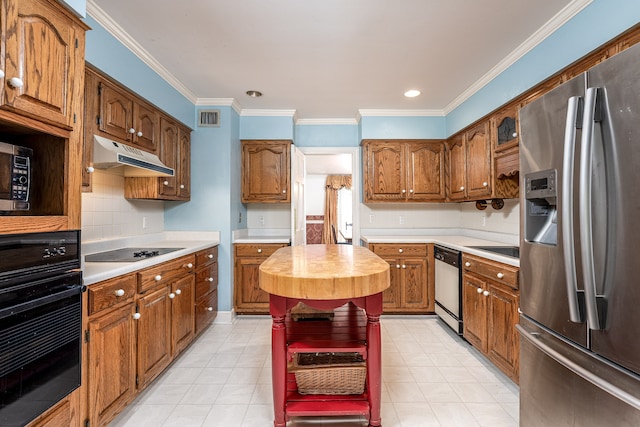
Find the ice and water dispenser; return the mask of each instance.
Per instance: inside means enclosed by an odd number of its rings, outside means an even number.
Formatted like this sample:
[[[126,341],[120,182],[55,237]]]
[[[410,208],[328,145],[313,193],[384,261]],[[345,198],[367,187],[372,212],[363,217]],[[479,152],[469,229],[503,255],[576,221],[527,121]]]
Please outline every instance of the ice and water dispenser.
[[[525,197],[526,201],[524,223],[524,237],[527,242],[553,245],[557,245],[558,241],[557,218],[557,172],[555,169],[547,170],[530,173],[525,175]]]

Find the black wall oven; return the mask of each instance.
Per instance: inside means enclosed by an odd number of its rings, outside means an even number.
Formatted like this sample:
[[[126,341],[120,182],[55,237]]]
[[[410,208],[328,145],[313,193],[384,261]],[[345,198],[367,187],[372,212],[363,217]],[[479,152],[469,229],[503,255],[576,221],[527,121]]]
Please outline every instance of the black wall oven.
[[[83,289],[80,268],[80,231],[63,231],[59,232],[0,235],[0,427],[24,426],[80,386],[82,319],[81,294]]]

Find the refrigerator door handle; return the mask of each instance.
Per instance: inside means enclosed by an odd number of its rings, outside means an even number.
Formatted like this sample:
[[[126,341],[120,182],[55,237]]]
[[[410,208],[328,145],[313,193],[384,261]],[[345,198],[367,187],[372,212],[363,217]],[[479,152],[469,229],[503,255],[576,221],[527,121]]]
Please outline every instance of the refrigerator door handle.
[[[564,140],[562,183],[562,207],[561,212],[562,238],[565,273],[570,321],[581,324],[584,320],[581,316],[578,299],[574,229],[574,197],[573,190],[574,184],[573,180],[574,172],[576,137],[576,130],[578,126],[578,116],[582,100],[580,96],[569,97],[567,104],[567,111]]]
[[[525,339],[535,347],[560,364],[589,382],[630,405],[639,410],[640,410],[640,399],[596,374],[582,365],[571,359],[544,342],[544,334],[530,331],[518,323],[515,328],[520,332],[521,337]]]
[[[580,246],[582,262],[582,271],[584,283],[585,303],[587,318],[590,329],[595,330],[601,329],[596,300],[596,287],[594,255],[593,250],[592,194],[592,176],[593,136],[598,88],[591,87],[586,91],[581,144],[579,179],[580,203],[580,218],[579,222],[580,236]]]

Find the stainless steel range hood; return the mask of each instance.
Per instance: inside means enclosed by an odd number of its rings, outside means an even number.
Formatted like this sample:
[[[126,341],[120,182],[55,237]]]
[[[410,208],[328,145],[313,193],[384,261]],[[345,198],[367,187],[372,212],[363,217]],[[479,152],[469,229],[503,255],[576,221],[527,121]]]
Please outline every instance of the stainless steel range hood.
[[[124,167],[124,176],[129,177],[151,177],[174,176],[176,171],[163,164],[157,156],[148,152],[102,137],[94,135],[94,151],[93,166],[97,169],[106,169],[118,167]]]

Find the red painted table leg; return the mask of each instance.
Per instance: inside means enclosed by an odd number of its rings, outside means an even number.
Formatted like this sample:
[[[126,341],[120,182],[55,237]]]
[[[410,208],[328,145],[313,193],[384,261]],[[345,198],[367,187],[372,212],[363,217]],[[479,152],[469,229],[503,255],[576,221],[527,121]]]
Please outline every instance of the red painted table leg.
[[[272,326],[272,381],[273,393],[274,415],[274,427],[286,427],[286,415],[285,411],[286,399],[286,378],[287,374],[286,357],[286,331],[285,326],[286,304],[286,299],[272,295],[270,297],[270,309],[273,321]]]
[[[381,293],[367,298],[367,341],[368,349],[367,372],[368,395],[370,410],[369,427],[377,427],[381,426],[381,375],[382,371],[381,366],[381,342],[380,317],[382,309],[382,300]]]

